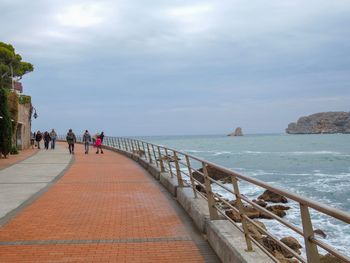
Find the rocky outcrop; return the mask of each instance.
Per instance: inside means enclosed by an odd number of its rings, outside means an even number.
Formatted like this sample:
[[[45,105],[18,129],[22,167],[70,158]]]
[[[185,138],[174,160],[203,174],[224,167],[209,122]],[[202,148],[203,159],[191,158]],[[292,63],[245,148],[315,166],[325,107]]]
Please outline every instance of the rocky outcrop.
[[[243,136],[242,128],[241,127],[237,127],[234,132],[233,132],[227,135],[230,136]]]
[[[285,131],[290,134],[320,134],[324,133],[328,134],[333,133],[350,133],[350,112],[321,112],[323,113],[318,113],[311,115],[299,118],[296,123],[290,123]]]

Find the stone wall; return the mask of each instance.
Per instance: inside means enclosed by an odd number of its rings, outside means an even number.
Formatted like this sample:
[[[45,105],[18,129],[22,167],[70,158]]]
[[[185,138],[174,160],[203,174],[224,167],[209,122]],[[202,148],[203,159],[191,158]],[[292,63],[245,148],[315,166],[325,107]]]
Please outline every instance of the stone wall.
[[[30,147],[30,138],[31,128],[30,115],[31,105],[32,104],[29,103],[25,104],[19,104],[18,111],[18,117],[17,140],[17,146],[19,150],[21,150],[26,149]]]

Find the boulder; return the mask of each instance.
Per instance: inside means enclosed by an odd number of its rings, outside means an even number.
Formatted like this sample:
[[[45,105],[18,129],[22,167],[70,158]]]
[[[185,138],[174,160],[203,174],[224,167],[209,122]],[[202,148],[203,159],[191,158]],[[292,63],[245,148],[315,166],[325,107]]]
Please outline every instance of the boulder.
[[[302,249],[302,247],[298,241],[298,240],[293,237],[288,236],[290,237],[285,237],[280,240],[282,242],[293,250],[299,254],[301,254],[300,249],[301,247]]]
[[[272,253],[277,260],[281,263],[299,263],[299,261],[297,259],[293,258],[285,258],[282,253],[278,252],[279,251],[275,251]]]
[[[215,180],[222,180],[226,178],[232,176],[215,168],[208,165],[206,166],[208,173],[209,177],[210,177]],[[203,184],[204,182],[204,177],[202,176],[203,172],[203,168],[199,168],[201,169],[198,169],[198,173],[197,171],[193,172],[192,173],[193,178]]]
[[[323,255],[321,255],[320,258],[320,262],[323,263],[346,263],[346,262],[340,259],[339,259],[332,255],[328,253],[329,254]]]
[[[260,217],[260,213],[258,210],[253,207],[249,206],[244,206],[244,209],[243,207],[246,216],[247,216],[251,219],[261,218]],[[241,218],[239,214],[239,213],[234,210],[230,209],[232,210],[229,210],[225,211],[226,215],[230,218],[236,222],[241,222]]]
[[[258,199],[263,200],[267,202],[280,203],[286,203],[288,202],[287,198],[281,195],[275,193],[269,190],[265,190],[263,194],[258,197]]]
[[[252,201],[262,207],[266,207],[267,205],[267,203],[262,200],[257,199],[259,200],[257,200],[255,199]]]
[[[322,238],[326,238],[327,236],[325,232],[320,229],[316,229],[315,231],[314,229],[314,233],[322,237]]]
[[[293,256],[294,255],[275,241],[275,240],[268,236],[266,236],[262,238],[260,242],[270,253],[274,254],[277,252],[278,252],[284,256],[282,257],[288,258],[292,258]]]
[[[334,133],[350,133],[350,112],[322,112],[299,118],[297,122],[290,123],[285,131],[290,134],[311,134]]]
[[[262,231],[253,224],[251,222],[247,222],[247,226],[248,230],[252,237],[256,240],[261,240],[263,236],[264,232]],[[256,220],[254,220],[255,223],[265,230],[267,230],[265,224],[261,222]]]
[[[242,128],[241,127],[237,127],[234,132],[233,132],[227,135],[230,136],[243,136]]]

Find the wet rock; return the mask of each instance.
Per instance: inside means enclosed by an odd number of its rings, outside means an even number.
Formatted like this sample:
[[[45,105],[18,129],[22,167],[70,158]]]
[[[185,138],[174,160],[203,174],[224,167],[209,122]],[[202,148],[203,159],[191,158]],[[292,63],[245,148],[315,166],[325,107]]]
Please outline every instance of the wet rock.
[[[322,238],[326,238],[327,236],[325,232],[320,229],[316,229],[315,231],[314,229],[314,233],[322,237]]]
[[[286,216],[286,214],[285,210],[287,210],[291,208],[287,206],[278,205],[274,205],[272,206],[267,206],[266,209],[270,211],[276,215],[282,218],[282,217]],[[261,213],[268,219],[271,218],[269,215]]]
[[[328,253],[329,254],[323,255],[321,255],[320,258],[320,262],[323,263],[346,263],[346,262],[340,259],[339,259],[332,255]]]
[[[258,197],[258,199],[263,200],[267,202],[280,203],[286,203],[288,202],[287,198],[281,195],[275,193],[269,190],[266,190],[263,194]]]

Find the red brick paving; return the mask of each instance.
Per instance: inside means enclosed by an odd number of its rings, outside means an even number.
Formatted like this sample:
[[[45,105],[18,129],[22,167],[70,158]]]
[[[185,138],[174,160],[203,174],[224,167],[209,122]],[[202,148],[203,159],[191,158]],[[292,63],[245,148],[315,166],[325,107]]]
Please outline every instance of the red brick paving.
[[[157,185],[145,172],[140,166],[124,156],[106,150],[104,155],[96,155],[92,150],[88,156],[84,154],[80,145],[76,149],[75,162],[61,179],[43,195],[0,229],[0,262],[204,262],[203,258],[195,244],[191,239],[179,217]],[[10,242],[26,241],[27,244],[18,245]],[[109,243],[97,243],[96,240],[107,240]],[[92,244],[81,244],[86,241]],[[46,244],[37,244],[41,241]],[[66,241],[70,244],[61,244]]]

